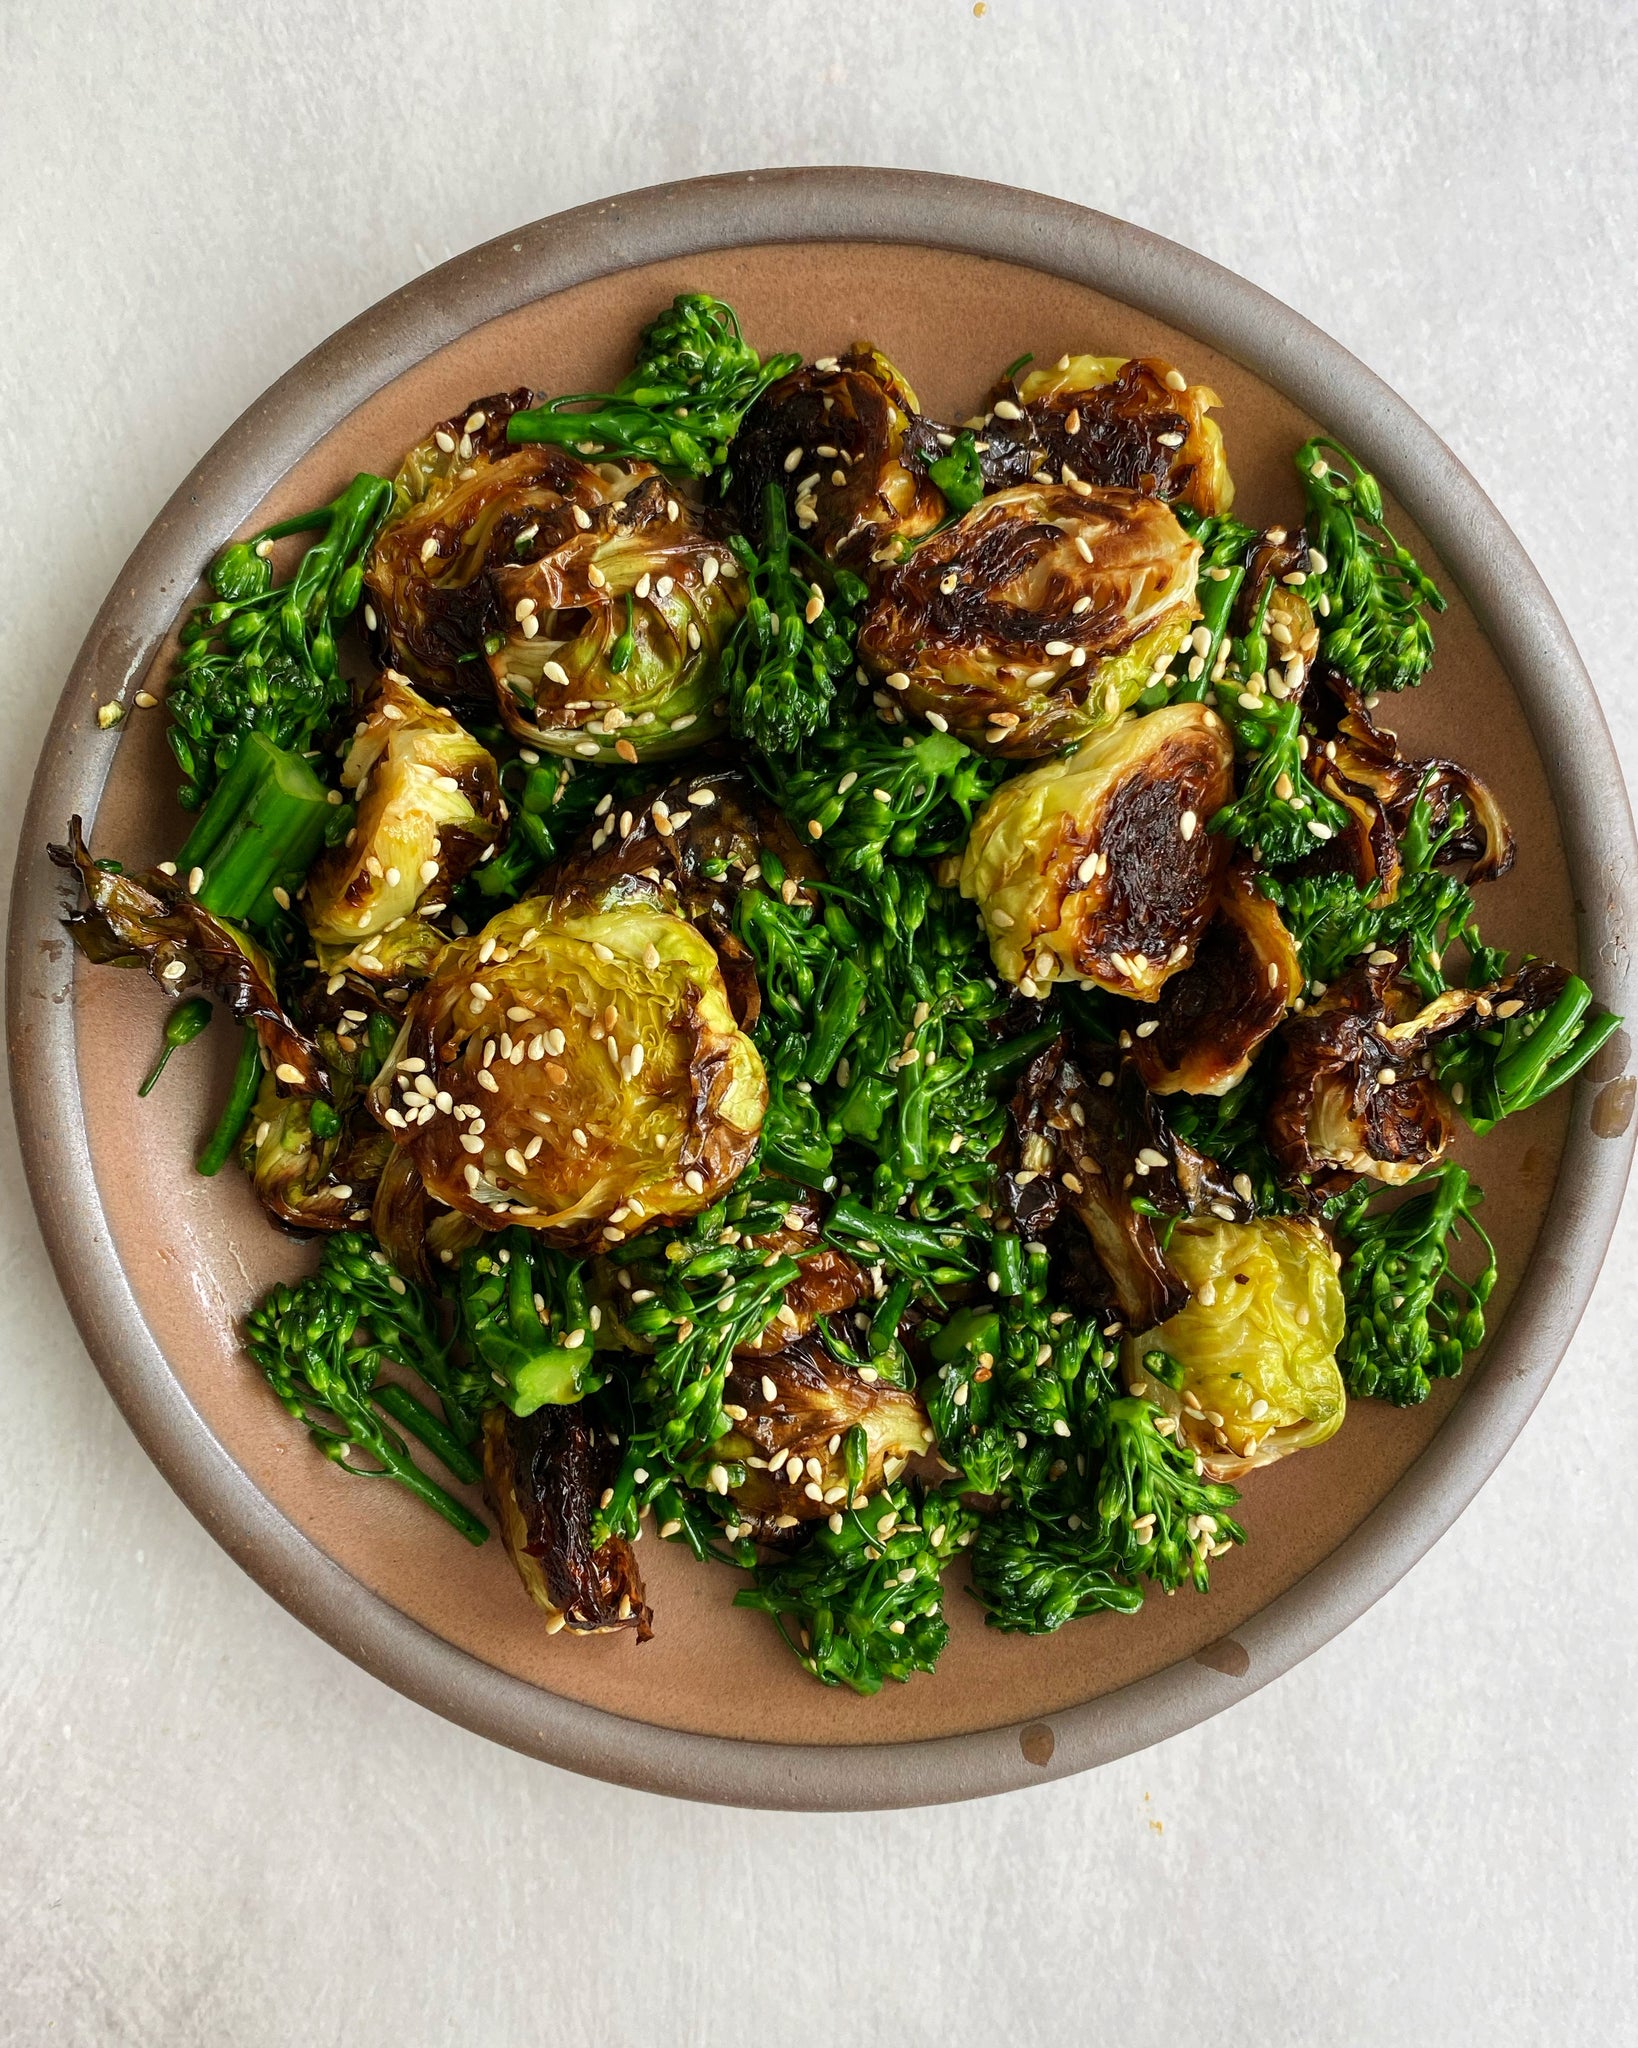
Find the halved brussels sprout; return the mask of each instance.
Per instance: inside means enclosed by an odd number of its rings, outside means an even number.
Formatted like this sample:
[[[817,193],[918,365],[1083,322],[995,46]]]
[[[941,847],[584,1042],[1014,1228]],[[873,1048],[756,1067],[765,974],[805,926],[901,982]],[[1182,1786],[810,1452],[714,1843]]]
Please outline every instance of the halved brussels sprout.
[[[1275,906],[1261,893],[1248,870],[1236,867],[1228,872],[1218,913],[1201,942],[1191,965],[1165,984],[1152,1017],[1136,1028],[1133,1058],[1151,1092],[1162,1095],[1183,1092],[1221,1096],[1241,1080],[1303,986],[1303,973],[1296,947]]]
[[[448,713],[426,702],[400,674],[389,670],[378,679],[344,763],[341,780],[357,801],[357,819],[346,844],[323,853],[309,875],[301,906],[325,972],[348,970],[389,979],[427,970],[442,939],[418,914],[423,905],[445,906],[449,890],[500,836],[502,807],[495,759]]]
[[[360,1129],[352,1118],[342,1118],[321,1098],[281,1093],[271,1076],[265,1075],[241,1145],[241,1158],[259,1200],[276,1220],[299,1230],[340,1231],[368,1219],[381,1172],[393,1150],[390,1138],[367,1118]]]
[[[525,553],[540,540],[566,539],[576,530],[575,507],[588,515],[603,496],[594,470],[564,450],[507,444],[507,423],[513,412],[527,408],[533,396],[526,388],[482,398],[436,427],[407,453],[394,480],[392,508],[375,541],[366,568],[366,623],[383,641],[391,662],[420,686],[453,703],[487,705],[492,691],[484,658],[487,642],[505,631],[499,601],[487,572],[492,560],[518,559],[521,534]]]
[[[1215,1163],[1173,1133],[1158,1102],[1146,1092],[1133,1065],[1110,1050],[1110,1066],[1088,1071],[1060,1038],[1026,1067],[1009,1108],[1010,1136],[1003,1166],[1003,1190],[1021,1235],[1045,1239],[1066,1213],[1079,1218],[1096,1259],[1097,1272],[1088,1272],[1070,1244],[1060,1246],[1079,1275],[1076,1293],[1099,1312],[1114,1310],[1129,1327],[1145,1328],[1182,1306],[1183,1288],[1167,1263],[1155,1217],[1209,1213],[1230,1221],[1249,1217],[1250,1206]]]
[[[280,1001],[273,965],[259,944],[237,925],[212,914],[190,895],[185,879],[158,870],[136,875],[100,866],[89,854],[79,817],[70,819],[68,844],[47,847],[52,863],[77,873],[86,901],[63,920],[76,948],[95,964],[142,965],[172,998],[202,987],[221,999],[238,1022],[254,1027],[267,1070],[280,1082],[302,1093],[323,1094],[330,1083],[319,1048],[288,1014]]]
[[[301,1230],[341,1230],[369,1219],[382,1173],[395,1151],[389,1136],[369,1114],[365,1092],[399,1032],[400,1019],[363,978],[352,977],[334,992],[325,979],[313,984],[300,999],[300,1012],[318,1047],[330,1084],[330,1099],[285,1093],[271,1073],[264,1073],[257,1099],[240,1141],[239,1157],[259,1199],[276,1221]]]
[[[530,744],[588,759],[629,760],[684,751],[721,727],[714,706],[718,656],[743,602],[732,550],[710,534],[698,510],[647,463],[590,462],[555,446],[507,444],[506,422],[531,396],[523,390],[484,399],[441,425],[407,456],[394,485],[394,508],[373,550],[366,578],[390,656],[412,679],[457,703],[486,702],[492,685],[507,725]]]
[[[732,492],[743,523],[753,535],[760,534],[765,487],[771,481],[787,491],[795,533],[828,556],[856,567],[898,560],[904,543],[930,531],[945,514],[944,498],[918,465],[910,461],[912,439],[921,425],[916,396],[888,359],[868,343],[859,342],[842,359],[824,358],[773,383],[747,415],[732,448]]]
[[[934,715],[968,744],[1008,758],[1039,759],[1109,727],[1167,665],[1197,616],[1195,593],[1200,551],[1165,504],[1131,491],[1031,483],[985,498],[956,523],[926,540],[901,566],[885,573],[862,626],[858,652],[865,668],[888,681],[908,709]]]
[[[1270,1218],[1244,1223],[1194,1217],[1178,1224],[1168,1243],[1167,1260],[1191,1292],[1186,1307],[1124,1346],[1129,1391],[1155,1403],[1175,1419],[1178,1437],[1196,1451],[1212,1479],[1228,1479],[1333,1436],[1343,1421],[1347,1396],[1334,1354],[1344,1332],[1344,1304],[1334,1251],[1324,1230],[1312,1221]]]
[[[416,1162],[429,1194],[494,1229],[511,1220],[539,1230],[563,1250],[606,1249],[658,1221],[678,1220],[709,1206],[735,1179],[754,1149],[768,1095],[760,1058],[734,1020],[712,947],[681,917],[640,902],[618,901],[606,909],[562,910],[536,897],[502,911],[481,934],[446,948],[431,979],[416,993],[400,1043],[374,1086],[372,1106]]]
[[[619,1462],[607,1429],[590,1420],[582,1407],[547,1404],[521,1419],[500,1406],[486,1410],[483,1423],[485,1490],[500,1525],[503,1542],[531,1598],[547,1614],[547,1632],[603,1633],[630,1628],[642,1642],[652,1636],[651,1617],[632,1545],[620,1536],[592,1543],[597,1505]]]
[[[992,399],[979,452],[987,487],[993,489],[1047,474],[1051,480],[1123,487],[1186,503],[1202,514],[1228,512],[1235,498],[1220,430],[1207,411],[1222,402],[1210,387],[1189,385],[1179,372],[1159,358],[1065,356],[1051,369],[1031,371],[1015,384],[1003,379]]]
[[[511,561],[492,560],[490,575],[501,608],[500,642],[489,641],[489,662],[502,718],[520,740],[555,753],[610,762],[660,758],[689,750],[725,728],[717,685],[721,654],[745,603],[744,584],[732,549],[712,532],[696,507],[647,464],[604,464],[591,473],[602,494],[581,526],[546,546],[544,526]]]
[[[979,902],[997,971],[1031,996],[1054,977],[1075,978],[1142,1001],[1152,1001],[1166,979],[1188,965],[1217,905],[1229,848],[1206,824],[1232,795],[1233,749],[1222,719],[1206,706],[1186,702],[1125,719],[1069,756],[1004,781],[979,814],[962,860],[960,890]]]
[[[1267,1121],[1268,1144],[1285,1178],[1321,1194],[1339,1191],[1361,1175],[1392,1185],[1403,1184],[1443,1156],[1456,1131],[1456,1110],[1431,1070],[1431,1049],[1437,1041],[1481,1024],[1495,1014],[1514,1016],[1550,1006],[1568,980],[1563,970],[1544,961],[1528,961],[1495,986],[1448,989],[1424,1005],[1415,987],[1402,979],[1408,949],[1402,945],[1373,954],[1330,985],[1323,996],[1283,1026],[1283,1054]]]
[[[855,1367],[837,1360],[817,1333],[788,1340],[781,1348],[753,1357],[737,1356],[725,1386],[725,1406],[735,1428],[714,1447],[713,1456],[745,1464],[747,1474],[732,1496],[757,1533],[773,1537],[849,1505],[844,1440],[855,1425],[866,1431],[866,1460],[861,1492],[853,1504],[897,1477],[909,1460],[932,1449],[933,1433],[918,1395],[880,1379],[866,1381]]]

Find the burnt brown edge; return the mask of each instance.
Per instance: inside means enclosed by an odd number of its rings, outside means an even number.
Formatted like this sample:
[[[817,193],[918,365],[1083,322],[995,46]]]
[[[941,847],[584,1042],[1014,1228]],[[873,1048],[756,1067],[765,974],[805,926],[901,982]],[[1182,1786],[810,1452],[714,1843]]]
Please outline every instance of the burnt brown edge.
[[[1619,763],[1589,679],[1545,586],[1493,505],[1434,433],[1358,360],[1278,301],[1190,250],[1074,204],[983,182],[911,172],[836,168],[725,175],[651,188],[551,217],[452,260],[363,313],[281,378],[210,450],[140,541],[94,621],[60,698],[30,797],[14,881],[7,958],[12,1087],[24,1162],[48,1250],[84,1341],[125,1418],[185,1504],[249,1574],[302,1621],[382,1681],[469,1729],[577,1772],[672,1795],[769,1808],[842,1810],[909,1806],[982,1796],[1084,1770],[1175,1733],[1242,1699],[1319,1647],[1388,1590],[1455,1520],[1522,1428],[1564,1353],[1592,1289],[1618,1213],[1635,1138],[1592,1135],[1590,1082],[1581,1083],[1557,1185],[1526,1277],[1485,1364],[1428,1449],[1360,1527],[1316,1569],[1235,1631],[1236,1657],[1193,1658],[1044,1722],[876,1747],[762,1744],[663,1729],[551,1695],[447,1644],[360,1586],[275,1509],[214,1438],[169,1370],[118,1264],[94,1180],[77,1084],[73,965],[59,928],[60,892],[42,848],[73,811],[93,820],[118,736],[96,726],[93,704],[130,690],[209,555],[315,441],[384,384],[474,327],[530,301],[628,267],[740,245],[848,240],[925,245],[1018,263],[1091,287],[1193,334],[1276,387],[1358,452],[1415,519],[1456,580],[1513,679],[1555,793],[1576,897],[1583,969],[1601,1000],[1626,1011],[1637,848]]]

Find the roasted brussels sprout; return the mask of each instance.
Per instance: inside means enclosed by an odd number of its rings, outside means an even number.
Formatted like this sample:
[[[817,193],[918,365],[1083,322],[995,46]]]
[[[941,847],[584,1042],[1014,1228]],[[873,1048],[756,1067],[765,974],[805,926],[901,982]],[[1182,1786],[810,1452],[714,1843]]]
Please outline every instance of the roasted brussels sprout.
[[[1165,504],[1130,491],[1032,483],[985,498],[959,521],[925,541],[902,565],[884,574],[860,632],[859,651],[864,668],[885,679],[907,709],[932,715],[970,744],[1012,759],[1040,759],[1110,726],[1166,666],[1191,629],[1200,551]]]
[[[1246,1075],[1255,1056],[1304,986],[1298,952],[1277,911],[1245,868],[1228,872],[1218,913],[1201,942],[1191,965],[1166,983],[1152,1015],[1135,1027],[1133,1058],[1148,1088],[1155,1094],[1188,1093],[1223,1095]]]
[[[370,1121],[361,1128],[339,1117],[323,1098],[282,1094],[268,1075],[264,1077],[252,1117],[247,1126],[241,1156],[258,1198],[276,1220],[301,1230],[340,1230],[368,1219],[380,1171],[393,1150],[389,1137]]]
[[[77,873],[86,901],[63,920],[75,945],[86,958],[98,964],[141,965],[173,997],[201,987],[221,999],[237,1020],[255,1029],[266,1069],[282,1084],[304,1094],[325,1093],[329,1082],[318,1047],[294,1022],[280,1003],[273,966],[262,948],[236,925],[205,910],[190,894],[185,880],[161,869],[135,876],[92,860],[86,847],[80,818],[70,819],[68,843],[47,848],[54,864]]]
[[[1160,359],[1079,355],[1062,357],[1052,369],[1031,371],[1020,380],[1003,379],[992,396],[978,448],[986,488],[994,490],[1035,478],[1121,487],[1188,504],[1200,514],[1227,513],[1235,498],[1219,427],[1206,415],[1221,400],[1207,387],[1189,385],[1181,373]]]
[[[383,1170],[396,1151],[389,1136],[368,1112],[367,1089],[397,1036],[401,1019],[365,978],[349,976],[338,988],[319,980],[300,1000],[300,1012],[317,1045],[331,1086],[328,1099],[284,1092],[270,1073],[263,1073],[254,1109],[241,1138],[239,1157],[259,1199],[278,1222],[300,1230],[338,1231],[369,1219]]]
[[[732,547],[711,531],[695,507],[651,468],[602,464],[592,474],[602,493],[583,527],[548,545],[545,525],[512,560],[492,562],[491,578],[501,609],[501,645],[490,644],[489,663],[503,720],[518,738],[554,753],[610,762],[655,759],[687,751],[724,728],[726,715],[719,696],[719,660],[745,602],[743,575]]]
[[[823,1320],[854,1308],[867,1294],[868,1284],[863,1268],[851,1255],[822,1240],[820,1207],[811,1191],[791,1183],[785,1210],[774,1227],[749,1234],[743,1242],[764,1255],[798,1260],[800,1269],[784,1290],[775,1318],[755,1335],[735,1346],[735,1358],[753,1361],[807,1335]]]
[[[498,1519],[504,1544],[532,1600],[546,1612],[548,1632],[602,1633],[632,1628],[641,1642],[652,1636],[651,1618],[632,1545],[620,1536],[593,1543],[596,1506],[618,1463],[608,1432],[578,1407],[547,1403],[522,1419],[501,1406],[486,1410],[483,1426],[485,1492]]]
[[[1209,1159],[1178,1137],[1128,1061],[1097,1070],[1096,1082],[1060,1037],[1025,1068],[1009,1110],[1010,1129],[1002,1185],[1021,1234],[1044,1240],[1067,1212],[1081,1220],[1101,1271],[1095,1278],[1083,1274],[1080,1292],[1101,1309],[1113,1308],[1130,1327],[1146,1327],[1181,1307],[1183,1292],[1167,1262],[1154,1218],[1208,1212],[1228,1221],[1249,1216],[1249,1201]]]
[[[911,456],[911,441],[921,426],[916,396],[883,354],[861,341],[843,359],[823,358],[773,383],[747,415],[732,448],[732,494],[743,524],[754,534],[761,532],[765,487],[773,481],[787,493],[796,534],[830,558],[856,568],[898,560],[903,544],[931,531],[945,514],[944,498]]]
[[[489,679],[509,728],[532,745],[588,759],[629,760],[684,751],[722,725],[715,708],[717,658],[743,602],[734,553],[650,464],[589,462],[553,446],[508,447],[505,422],[529,397],[517,392],[479,401],[467,415],[446,421],[408,456],[395,482],[395,508],[373,550],[368,580],[391,657],[412,679],[459,703],[487,699]]]
[[[1232,791],[1232,744],[1220,717],[1203,705],[1186,702],[1125,720],[1065,758],[1004,781],[979,814],[962,861],[960,890],[978,901],[998,972],[1031,996],[1053,978],[1074,978],[1141,1001],[1152,1001],[1165,981],[1189,963],[1215,909],[1228,856],[1227,844],[1205,828]]]
[[[1222,1481],[1329,1438],[1342,1424],[1347,1400],[1335,1353],[1344,1331],[1344,1303],[1335,1254],[1323,1229],[1308,1220],[1265,1218],[1245,1223],[1198,1217],[1180,1222],[1170,1237],[1167,1260],[1189,1290],[1188,1304],[1148,1333],[1126,1340],[1128,1389],[1174,1416],[1179,1439],[1195,1449],[1209,1478]]]
[[[661,1220],[679,1220],[708,1206],[738,1175],[754,1147],[767,1097],[759,1055],[735,1023],[709,942],[678,916],[636,901],[564,912],[539,897],[509,906],[476,937],[449,946],[412,1003],[404,1034],[373,1089],[372,1105],[417,1165],[430,1195],[490,1227],[525,1222],[563,1250],[605,1249]]]
[[[358,803],[357,819],[346,844],[323,853],[309,876],[301,906],[322,967],[329,973],[349,970],[390,980],[428,967],[443,937],[427,928],[426,913],[445,907],[450,889],[500,836],[502,807],[495,759],[448,713],[427,702],[395,671],[387,671],[373,690],[342,769],[342,783]]]
[[[483,398],[437,426],[406,455],[393,482],[392,508],[365,566],[366,623],[384,645],[391,663],[421,688],[456,705],[487,706],[492,692],[485,662],[486,642],[505,631],[498,598],[487,572],[491,560],[516,560],[518,534],[528,534],[525,550],[541,535],[563,539],[576,530],[575,507],[588,516],[603,496],[595,470],[559,449],[508,446],[507,422],[531,402],[527,388]]]
[[[1282,1058],[1267,1121],[1268,1144],[1284,1176],[1320,1194],[1341,1191],[1358,1174],[1393,1185],[1405,1183],[1442,1156],[1455,1134],[1455,1111],[1431,1069],[1435,1044],[1495,1017],[1507,1019],[1550,1007],[1569,980],[1562,968],[1531,960],[1493,987],[1449,988],[1424,1005],[1416,989],[1402,978],[1409,948],[1403,944],[1379,949],[1328,987],[1321,999],[1284,1025]]]
[[[852,1505],[898,1477],[907,1462],[932,1448],[933,1434],[917,1394],[879,1379],[865,1380],[855,1366],[837,1360],[818,1333],[796,1338],[763,1356],[737,1358],[726,1383],[724,1408],[735,1428],[716,1448],[718,1458],[743,1461],[747,1475],[732,1496],[757,1533],[774,1535],[831,1514],[850,1502],[844,1448],[848,1432],[856,1427],[865,1431],[865,1474]]]

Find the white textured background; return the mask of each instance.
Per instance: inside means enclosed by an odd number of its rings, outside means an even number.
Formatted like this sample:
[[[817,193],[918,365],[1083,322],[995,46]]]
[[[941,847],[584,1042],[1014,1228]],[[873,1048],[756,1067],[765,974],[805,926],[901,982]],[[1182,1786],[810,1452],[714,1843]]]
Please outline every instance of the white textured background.
[[[1523,1439],[1455,1531],[1368,1617],[1290,1677],[1167,1746],[1082,1779],[976,1806],[895,1816],[812,1819],[698,1809],[586,1783],[488,1746],[393,1695],[308,1635],[231,1566],[147,1464],[99,1385],[56,1293],[18,1175],[0,1191],[0,2036],[9,2044],[574,2044],[1207,2042],[1256,2048],[1632,2041],[1637,1914],[1633,1455],[1637,1230],[1625,1226],[1578,1341]],[[1236,267],[1354,348],[1452,442],[1534,553],[1580,641],[1629,764],[1638,765],[1632,679],[1635,320],[1637,15],[1631,0],[1334,0],[1324,5],[1024,0],[841,0],[533,0],[531,5],[0,0],[0,829],[9,844],[50,707],[97,600],[179,477],[265,385],[342,321],[422,269],[523,221],[612,192],[710,170],[835,161],[927,167],[1030,185],[1127,216]]]

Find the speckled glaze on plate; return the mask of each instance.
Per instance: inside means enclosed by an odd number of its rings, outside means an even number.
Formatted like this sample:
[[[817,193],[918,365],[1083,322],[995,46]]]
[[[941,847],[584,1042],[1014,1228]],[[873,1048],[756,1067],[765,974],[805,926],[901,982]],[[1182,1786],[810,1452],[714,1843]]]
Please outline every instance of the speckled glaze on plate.
[[[1573,1090],[1463,1153],[1479,1168],[1504,1270],[1485,1358],[1418,1412],[1359,1403],[1332,1443],[1252,1476],[1244,1496],[1249,1545],[1218,1562],[1211,1596],[1152,1597],[1139,1617],[1101,1616],[1040,1641],[997,1636],[951,1579],[952,1643],[936,1674],[867,1702],[809,1681],[763,1619],[731,1608],[732,1577],[650,1541],[641,1553],[659,1623],[654,1643],[545,1636],[497,1541],[476,1552],[396,1488],[351,1486],[313,1451],[239,1354],[234,1321],[272,1278],[299,1270],[311,1254],[273,1231],[238,1176],[204,1184],[190,1168],[234,1050],[222,1032],[168,1081],[164,1113],[143,1113],[133,1090],[156,1039],[162,999],[146,977],[83,972],[59,929],[64,890],[43,849],[77,810],[100,853],[162,858],[182,835],[158,712],[103,732],[94,711],[163,667],[198,571],[224,539],[326,496],[358,467],[391,469],[404,446],[472,396],[515,385],[584,390],[619,372],[638,325],[679,288],[701,286],[731,299],[758,345],[824,353],[865,335],[887,350],[934,413],[965,415],[1000,365],[1027,351],[1160,352],[1217,389],[1242,509],[1295,516],[1290,450],[1319,422],[1352,447],[1388,488],[1395,521],[1451,597],[1431,684],[1393,709],[1412,749],[1454,751],[1497,788],[1521,842],[1515,874],[1484,893],[1485,936],[1575,962],[1604,1002],[1627,1011],[1635,843],[1621,775],[1591,687],[1549,595],[1495,510],[1439,440],[1356,360],[1274,300],[1196,255],[1103,215],[1008,188],[916,174],[834,170],[760,173],[657,188],[539,222],[441,267],[360,317],[277,383],[200,462],[138,547],[97,617],[65,689],[34,786],[13,893],[8,1011],[14,1095],[30,1184],[58,1275],[93,1358],[148,1452],[214,1536],[284,1605],[360,1664],[429,1707],[500,1741],[579,1771],[668,1793],[755,1805],[824,1808],[906,1805],[981,1795],[1083,1769],[1197,1722],[1277,1676],[1360,1613],[1448,1528],[1520,1430],[1574,1331],[1611,1232],[1630,1161],[1635,1086],[1624,1032]]]

